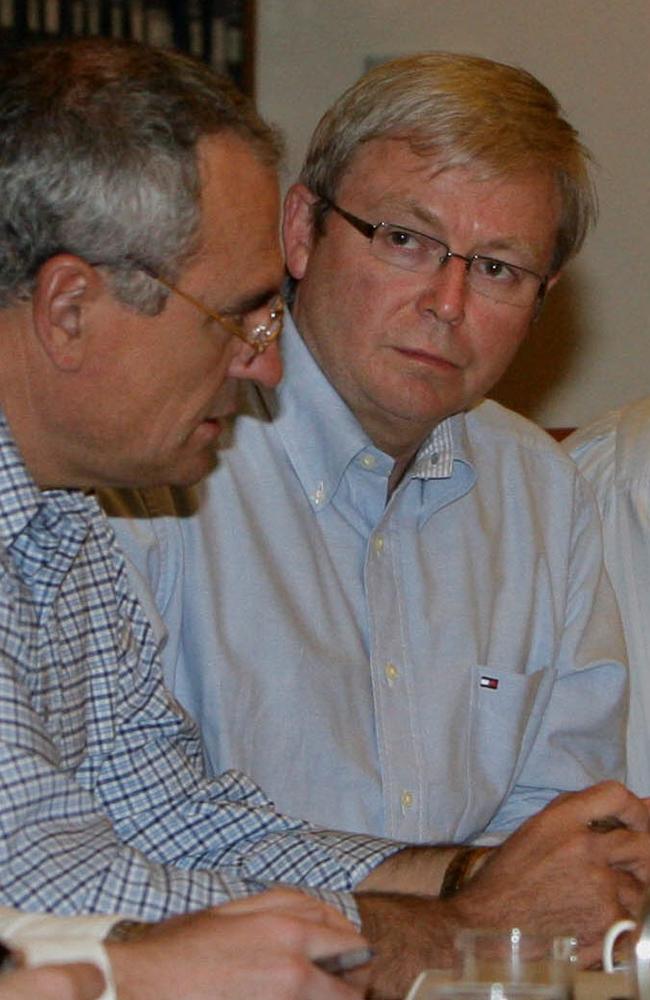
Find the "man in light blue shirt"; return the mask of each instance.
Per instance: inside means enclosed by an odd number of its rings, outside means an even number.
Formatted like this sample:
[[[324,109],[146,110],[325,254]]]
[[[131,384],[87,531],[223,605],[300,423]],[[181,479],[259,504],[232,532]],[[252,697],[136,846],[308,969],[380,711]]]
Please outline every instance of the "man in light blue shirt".
[[[441,54],[397,61],[372,73],[339,100],[316,129],[299,184],[290,189],[285,210],[285,246],[296,293],[284,337],[285,378],[279,389],[246,391],[247,416],[237,418],[217,469],[192,495],[142,497],[147,520],[117,530],[128,547],[133,529],[141,536],[133,555],[153,585],[170,634],[163,654],[168,682],[200,724],[211,770],[235,766],[254,776],[282,809],[322,823],[411,841],[466,840],[514,828],[560,792],[623,773],[622,732],[626,683],[618,612],[602,568],[599,517],[572,465],[545,433],[483,397],[506,368],[566,261],[580,246],[594,207],[584,153],[551,94],[526,74],[482,60]],[[484,116],[491,99],[505,108],[498,130]]]

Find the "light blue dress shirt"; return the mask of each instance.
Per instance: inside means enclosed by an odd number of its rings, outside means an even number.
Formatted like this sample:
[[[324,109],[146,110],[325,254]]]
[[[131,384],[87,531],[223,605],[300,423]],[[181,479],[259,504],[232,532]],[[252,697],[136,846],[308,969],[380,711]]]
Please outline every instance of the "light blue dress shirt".
[[[129,500],[143,517],[114,519],[120,539],[152,586],[170,635],[162,655],[167,681],[201,726],[209,766],[215,774],[234,766],[252,776],[281,809],[329,826],[416,841],[463,839],[516,826],[562,790],[581,788],[606,776],[622,776],[626,680],[620,624],[609,582],[603,572],[599,520],[590,492],[565,454],[540,429],[489,401],[440,425],[421,450],[413,467],[386,504],[392,459],[375,448],[317,366],[289,320],[283,340],[287,375],[277,391],[246,389],[248,415],[237,417],[213,475],[194,492],[155,491]]]

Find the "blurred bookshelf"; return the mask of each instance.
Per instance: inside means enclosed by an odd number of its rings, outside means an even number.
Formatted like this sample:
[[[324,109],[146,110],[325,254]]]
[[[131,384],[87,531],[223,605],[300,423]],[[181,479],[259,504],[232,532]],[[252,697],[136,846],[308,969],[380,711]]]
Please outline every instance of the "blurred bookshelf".
[[[73,37],[100,36],[134,39],[156,46],[171,47],[190,53],[230,76],[245,93],[254,97],[255,0],[0,0],[0,51],[32,42]]]

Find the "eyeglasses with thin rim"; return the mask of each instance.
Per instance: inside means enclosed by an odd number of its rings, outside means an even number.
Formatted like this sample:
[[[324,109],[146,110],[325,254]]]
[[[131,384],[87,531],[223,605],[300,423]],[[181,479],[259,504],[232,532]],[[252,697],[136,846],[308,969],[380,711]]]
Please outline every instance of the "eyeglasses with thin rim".
[[[473,290],[495,302],[526,308],[543,301],[549,278],[527,268],[492,257],[480,254],[464,255],[451,250],[449,246],[436,237],[385,221],[370,223],[347,211],[328,198],[322,197],[320,202],[334,211],[360,233],[370,241],[370,251],[377,259],[404,270],[422,273],[436,274],[450,259],[457,258],[465,262],[468,283]]]
[[[168,290],[194,306],[220,325],[226,331],[242,340],[258,354],[262,353],[279,337],[283,327],[284,311],[284,302],[281,295],[276,295],[264,306],[257,310],[253,310],[240,320],[217,312],[210,309],[197,299],[168,280],[149,267],[137,264],[141,270]],[[264,322],[258,322],[260,310],[265,309],[266,317]]]

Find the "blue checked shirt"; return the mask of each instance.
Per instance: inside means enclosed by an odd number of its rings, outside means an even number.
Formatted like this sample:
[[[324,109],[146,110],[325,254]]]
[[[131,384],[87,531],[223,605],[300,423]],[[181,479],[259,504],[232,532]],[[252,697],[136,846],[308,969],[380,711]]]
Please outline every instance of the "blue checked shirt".
[[[279,814],[257,786],[243,774],[232,770],[211,781],[204,776],[197,730],[163,686],[152,630],[131,590],[121,554],[114,543],[112,529],[93,499],[73,491],[40,491],[29,476],[0,411],[0,905],[60,912],[114,912],[151,920],[250,894],[272,881],[307,884],[355,918],[355,904],[346,893],[397,846],[385,841],[319,830]]]

